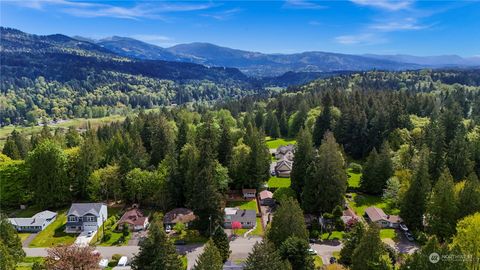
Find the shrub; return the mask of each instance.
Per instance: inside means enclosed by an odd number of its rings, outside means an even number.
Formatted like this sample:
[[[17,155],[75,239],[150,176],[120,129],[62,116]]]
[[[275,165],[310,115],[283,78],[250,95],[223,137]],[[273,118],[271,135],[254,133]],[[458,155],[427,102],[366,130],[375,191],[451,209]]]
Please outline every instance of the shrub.
[[[122,231],[123,237],[127,237],[128,236],[130,232],[129,231],[129,227],[126,225],[124,225]]]
[[[363,170],[362,166],[360,164],[356,163],[352,163],[354,162],[350,163],[349,168],[351,171],[352,172],[358,174],[362,172]]]
[[[106,232],[103,237],[103,241],[105,242],[110,240],[111,238],[111,233],[110,232]]]
[[[281,187],[283,188],[279,188],[274,192],[273,197],[275,200],[279,202],[288,198],[296,198],[296,195],[294,190],[288,187]]]
[[[320,235],[319,231],[317,230],[311,230],[309,233],[309,237],[314,239],[318,239]]]

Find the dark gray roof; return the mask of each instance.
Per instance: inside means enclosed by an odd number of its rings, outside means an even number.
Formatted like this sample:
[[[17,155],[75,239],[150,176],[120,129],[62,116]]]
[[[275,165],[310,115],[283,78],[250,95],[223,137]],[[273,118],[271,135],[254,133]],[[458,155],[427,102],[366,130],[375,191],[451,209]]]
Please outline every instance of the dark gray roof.
[[[70,208],[67,214],[68,215],[83,216],[86,214],[91,214],[96,216],[100,216],[101,207],[106,204],[100,203],[73,203]]]
[[[242,222],[247,222],[245,221],[251,222],[255,222],[256,220],[256,211],[254,210],[247,210],[237,209],[236,213],[234,214],[227,214],[226,212],[225,218],[226,220]]]

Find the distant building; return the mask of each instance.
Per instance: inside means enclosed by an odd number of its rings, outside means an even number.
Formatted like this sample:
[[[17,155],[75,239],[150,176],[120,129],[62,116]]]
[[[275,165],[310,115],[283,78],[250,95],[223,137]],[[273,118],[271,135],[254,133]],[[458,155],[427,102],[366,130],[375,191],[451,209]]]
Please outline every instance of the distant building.
[[[277,148],[275,155],[275,157],[277,160],[286,159],[290,161],[293,161],[295,148],[294,145],[288,145],[286,146],[281,146]]]
[[[275,205],[275,201],[273,198],[273,193],[267,190],[264,190],[259,193],[259,195],[260,205],[265,206],[271,206]]]
[[[185,208],[175,208],[165,214],[163,221],[165,227],[170,226],[170,228],[173,228],[177,223],[181,223],[185,224],[187,228],[190,226],[193,221],[197,218],[194,214],[192,210]]]
[[[141,211],[137,208],[133,208],[124,213],[118,222],[117,229],[119,230],[123,230],[124,226],[128,226],[129,230],[136,231],[145,230],[148,226],[148,217],[145,217]]]
[[[242,192],[244,199],[255,199],[256,197],[256,189],[242,189]]]
[[[254,210],[246,210],[235,208],[225,208],[224,210],[225,214],[224,221],[224,228],[231,229],[232,227],[232,223],[234,222],[238,222],[242,225],[242,229],[243,228],[249,229],[255,227],[256,223],[256,211]]]
[[[27,232],[32,233],[39,232],[43,230],[56,219],[57,213],[50,211],[46,210],[38,213],[34,215],[30,218],[9,218],[8,220],[18,232]]]
[[[277,162],[275,168],[275,172],[277,176],[278,177],[282,177],[286,178],[290,177],[291,171],[293,167],[293,162],[287,159],[282,159],[282,160]]]
[[[107,206],[102,203],[73,203],[70,208],[67,214],[66,233],[79,233],[85,231],[97,231],[108,217]]]
[[[375,207],[368,207],[365,211],[365,215],[368,219],[369,221],[378,225],[382,228],[397,228],[402,221],[402,220],[399,216],[395,215],[389,215],[385,214],[383,210],[379,208]]]

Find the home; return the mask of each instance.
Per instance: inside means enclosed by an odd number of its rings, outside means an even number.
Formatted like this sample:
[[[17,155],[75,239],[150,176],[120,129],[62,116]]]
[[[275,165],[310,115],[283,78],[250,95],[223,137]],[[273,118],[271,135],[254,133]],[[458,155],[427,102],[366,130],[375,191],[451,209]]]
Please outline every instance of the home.
[[[148,227],[148,217],[145,217],[141,211],[137,208],[135,207],[131,209],[124,213],[118,222],[117,229],[119,230],[123,230],[124,226],[127,226],[129,230],[135,231],[139,231],[144,230]]]
[[[359,221],[359,218],[352,209],[348,207],[347,209],[343,211],[343,215],[342,213],[341,219],[345,225],[346,228],[350,228]]]
[[[291,176],[290,175],[292,169],[293,163],[292,161],[286,159],[282,159],[282,160],[276,163],[275,170],[277,177],[283,177],[287,178]]]
[[[365,211],[365,216],[367,217],[369,221],[378,225],[382,228],[397,228],[402,221],[400,217],[396,215],[388,215],[384,213],[382,209],[375,207],[368,207]]]
[[[8,220],[18,232],[26,232],[33,233],[42,231],[44,229],[57,218],[57,213],[50,211],[46,210],[38,213],[34,215],[30,218],[9,218]]]
[[[241,224],[242,228],[249,229],[255,227],[256,223],[256,211],[254,210],[245,210],[237,208],[225,208],[224,210],[225,214],[224,223],[224,228],[231,229],[232,227],[232,223],[234,222],[238,222]]]
[[[256,198],[256,189],[242,189],[243,198],[246,199],[252,199]]]
[[[173,228],[177,223],[183,223],[188,228],[191,224],[197,218],[194,214],[192,210],[185,208],[175,208],[165,214],[163,221],[165,227]]]
[[[66,233],[79,233],[85,231],[94,231],[98,230],[106,219],[108,218],[107,207],[104,203],[73,203],[70,208],[67,214]]]
[[[290,161],[292,161],[294,157],[294,153],[295,149],[294,150],[294,145],[289,145],[285,146],[281,146],[277,148],[275,155],[275,157],[277,160],[286,159]]]
[[[267,190],[264,190],[259,193],[259,195],[260,205],[265,206],[271,206],[275,205],[275,201],[273,198],[273,193]]]

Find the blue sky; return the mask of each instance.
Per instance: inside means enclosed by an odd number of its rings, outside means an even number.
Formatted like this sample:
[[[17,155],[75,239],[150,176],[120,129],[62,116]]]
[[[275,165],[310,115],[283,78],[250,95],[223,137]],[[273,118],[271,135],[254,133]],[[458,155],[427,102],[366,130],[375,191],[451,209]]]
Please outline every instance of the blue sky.
[[[99,38],[115,35],[135,38],[165,47],[180,43],[199,42],[208,42],[233,48],[272,53],[289,53],[305,51],[324,51],[359,54],[365,53],[430,55],[453,54],[464,56],[480,55],[480,1],[429,1],[395,0],[307,1],[296,0],[278,1],[190,1],[186,2],[174,1],[91,1],[67,0],[1,0],[1,25],[16,28],[29,33],[42,34],[52,34],[57,33]]]

